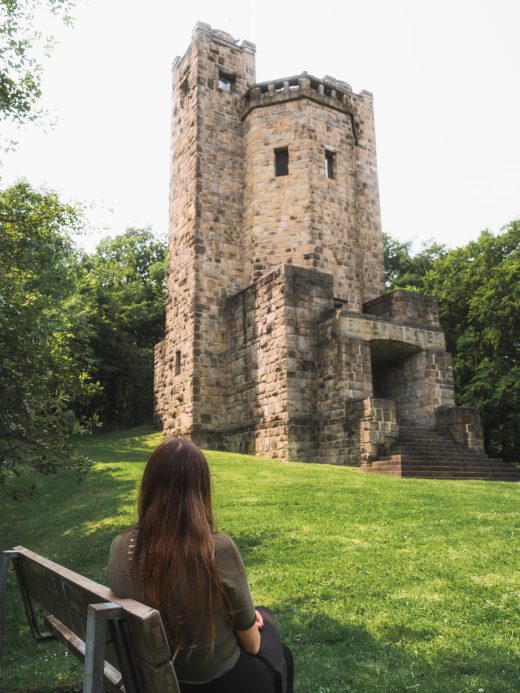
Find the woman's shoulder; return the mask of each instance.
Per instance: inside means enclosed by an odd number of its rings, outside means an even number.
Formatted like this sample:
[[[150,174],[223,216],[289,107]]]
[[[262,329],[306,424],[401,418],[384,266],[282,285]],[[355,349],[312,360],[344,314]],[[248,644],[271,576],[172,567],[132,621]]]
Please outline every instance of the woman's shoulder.
[[[135,529],[130,529],[114,538],[112,542],[108,559],[107,572],[107,583],[115,593],[122,597],[132,597],[133,595],[129,569],[131,558],[135,545],[135,540],[137,533]]]
[[[233,539],[227,534],[223,532],[216,532],[212,534],[213,540],[216,548],[231,548],[235,550],[238,550],[236,545]]]
[[[215,548],[215,554],[218,561],[241,565],[242,561],[239,550],[234,541],[229,535],[220,532],[213,534],[213,540]]]
[[[135,540],[137,536],[137,531],[135,527],[131,527],[133,528],[128,529],[115,537],[112,542],[113,545],[118,545],[124,543],[128,543]]]
[[[135,528],[131,528],[123,533],[118,535],[113,539],[110,550],[110,555],[115,557],[116,556],[120,559],[122,558],[123,554],[125,554],[132,543],[135,543],[137,536],[137,531]]]

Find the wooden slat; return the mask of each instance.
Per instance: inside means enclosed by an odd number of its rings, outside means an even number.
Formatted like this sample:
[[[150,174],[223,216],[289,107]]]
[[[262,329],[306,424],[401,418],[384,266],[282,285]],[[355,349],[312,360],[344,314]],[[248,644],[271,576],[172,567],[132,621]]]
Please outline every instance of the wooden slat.
[[[109,589],[21,546],[16,548],[20,556],[20,569],[32,600],[40,604],[54,619],[53,624],[63,637],[55,633],[74,654],[79,653],[83,642],[83,660],[88,605],[114,601],[123,608],[135,663],[138,668],[147,693],[180,693],[170,655],[170,651],[162,620],[158,611],[131,599],[120,599]],[[112,672],[118,672],[119,665],[113,648],[107,636],[105,673],[110,666]]]
[[[82,662],[85,662],[85,642],[69,629],[58,619],[52,615],[47,615],[45,619],[46,624],[49,629],[68,650]],[[120,672],[108,662],[105,661],[104,670],[104,685],[113,693],[121,693],[122,689],[122,680]]]
[[[164,663],[158,667],[154,667],[147,662],[141,661],[140,672],[145,687],[146,693],[180,693],[180,689],[177,680],[172,662],[170,661]]]
[[[147,684],[147,691],[162,693],[160,692],[178,691],[175,687],[176,681],[170,682],[173,667],[169,667],[171,661],[158,668],[151,667],[147,661],[137,659],[136,663],[140,671],[142,678]],[[45,616],[45,621],[49,629],[67,648],[73,654],[84,663],[85,659],[85,642],[52,615]],[[122,683],[122,677],[120,671],[110,663],[107,656],[104,667],[104,679],[106,687],[113,693],[124,693],[125,689]],[[113,659],[117,664],[117,660],[113,652]],[[141,670],[145,668],[144,674]]]
[[[53,613],[72,630],[82,630],[77,634],[85,636],[86,618],[88,604],[112,601],[121,605],[124,609],[130,635],[136,655],[156,666],[169,659],[171,655],[162,620],[158,611],[131,599],[119,599],[109,588],[99,584],[22,547],[15,547],[21,556],[20,566],[32,597],[39,603]],[[77,620],[75,616],[80,616],[81,622]]]

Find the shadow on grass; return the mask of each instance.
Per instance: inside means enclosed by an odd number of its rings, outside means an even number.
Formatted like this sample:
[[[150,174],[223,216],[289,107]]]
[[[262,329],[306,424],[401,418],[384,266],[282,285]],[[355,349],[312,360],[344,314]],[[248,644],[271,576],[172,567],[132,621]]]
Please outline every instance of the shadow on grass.
[[[134,520],[136,481],[122,477],[115,469],[97,466],[80,484],[69,474],[45,479],[37,499],[21,503],[7,502],[0,520],[1,549],[22,545],[98,582],[105,583],[106,564],[111,543],[115,536],[125,530]],[[0,672],[0,690],[26,692],[77,691],[83,668],[71,657],[65,657],[63,648],[52,644],[40,645],[31,640],[17,586],[13,577],[9,576],[6,619],[5,641]],[[58,684],[60,677],[64,677],[64,684]]]
[[[135,521],[137,489],[136,482],[124,478],[110,469],[99,467],[92,471],[80,492],[76,493],[71,501],[63,504],[59,511],[59,518],[62,531],[60,536],[55,538],[59,561],[67,560],[71,563],[68,567],[96,580],[104,580],[105,570],[111,542],[117,535],[124,531]]]
[[[415,652],[424,642],[436,637],[437,632],[404,626],[394,626],[384,630],[378,638],[358,624],[342,623],[318,611],[310,612],[299,600],[289,604],[274,604],[271,608],[279,626],[283,641],[292,649],[295,661],[295,693],[395,693],[407,691],[422,691],[426,693],[445,693],[449,691],[476,691],[480,689],[497,693],[515,693],[518,682],[518,669],[512,653],[498,647],[475,647],[463,657],[451,652],[427,659]]]
[[[76,437],[76,445],[83,453],[93,458],[97,462],[111,462],[115,463],[122,462],[130,463],[139,462],[146,462],[153,450],[161,440],[161,433],[148,426],[143,426],[130,429],[123,436],[120,431],[100,432],[90,435]]]
[[[40,688],[42,687],[34,688],[27,688],[21,689],[16,693],[82,693],[83,689],[83,683],[78,683],[77,685],[73,685],[67,684],[66,687],[50,687]]]
[[[233,532],[233,537],[245,565],[249,568],[260,564],[265,563],[265,559],[260,550],[262,548],[264,541],[261,533],[251,534]],[[277,535],[281,534],[281,532],[275,532],[270,528],[266,533],[268,543],[276,539]]]
[[[512,655],[500,648],[476,646],[462,658],[455,653],[446,652],[428,660],[415,652],[425,642],[437,636],[436,630],[415,629],[408,625],[385,627],[376,637],[360,624],[341,622],[317,610],[311,612],[303,600],[295,600],[291,603],[274,604],[270,607],[279,625],[283,639],[294,653],[296,676],[295,693],[398,693],[408,691],[421,691],[425,693],[445,693],[449,691],[476,691],[480,688],[495,693],[514,693],[517,689],[517,667]],[[70,672],[69,683],[61,686],[11,687],[1,689],[28,693],[75,693],[82,689],[78,685],[82,669]],[[29,643],[34,652],[19,644],[14,653],[18,666],[23,657],[37,657],[41,661],[46,647]],[[31,682],[31,676],[27,675],[24,682]],[[30,638],[26,631],[25,640]]]

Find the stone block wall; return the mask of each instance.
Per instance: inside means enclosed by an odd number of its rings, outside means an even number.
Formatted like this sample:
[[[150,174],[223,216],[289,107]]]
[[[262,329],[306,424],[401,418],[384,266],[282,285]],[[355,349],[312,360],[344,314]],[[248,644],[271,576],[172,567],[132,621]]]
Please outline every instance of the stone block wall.
[[[242,230],[244,159],[242,124],[240,118],[240,96],[254,81],[254,47],[248,42],[238,46],[230,35],[199,25],[194,32],[192,69],[197,95],[196,121],[197,133],[196,220],[193,238],[195,258],[193,268],[196,284],[196,296],[192,308],[194,315],[194,347],[197,365],[194,380],[194,397],[195,403],[193,425],[196,431],[218,430],[227,424],[227,416],[224,406],[224,376],[222,368],[222,355],[228,345],[224,318],[226,297],[244,286],[243,264],[241,240]],[[229,90],[221,88],[220,79],[225,76],[233,81]],[[187,201],[182,194],[177,201],[181,206]],[[186,119],[179,119],[178,127],[183,128]],[[181,131],[174,138],[184,137]]]
[[[318,452],[318,426],[314,395],[316,388],[315,355],[316,325],[322,312],[333,304],[332,276],[290,265],[283,265],[227,300],[227,314],[228,350],[225,367],[227,378],[226,394],[227,426],[223,432],[223,442],[227,449],[252,452],[275,458],[310,459]]]
[[[363,312],[387,320],[392,320],[403,324],[423,326],[439,326],[439,317],[438,304],[436,298],[415,292],[400,290],[394,290],[365,303],[363,307]]]
[[[384,267],[379,195],[373,101],[373,94],[363,89],[354,101],[356,112],[356,120],[359,130],[356,167],[356,185],[357,225],[361,233],[360,243],[362,251],[362,260],[361,269],[363,277],[363,286],[362,303],[370,300],[380,295],[384,290]]]
[[[195,28],[191,45],[184,56],[174,61],[172,76],[173,101],[169,257],[165,338],[163,346],[157,350],[156,397],[157,413],[167,434],[190,434],[203,444],[203,430],[221,430],[227,419],[223,404],[224,390],[221,362],[227,347],[224,316],[226,297],[243,287],[242,227],[244,159],[240,100],[242,95],[255,80],[254,46],[246,41],[239,46],[231,36],[199,22]],[[230,77],[232,85],[228,90],[222,87],[221,76]]]
[[[319,383],[316,356],[319,336],[317,328],[322,315],[334,306],[334,279],[332,275],[291,265],[284,265],[285,281],[285,317],[287,350],[286,357],[288,388],[289,438],[288,459],[313,460],[319,456],[319,415],[317,404]]]
[[[324,462],[339,464],[347,464],[352,457],[352,441],[350,437],[351,429],[346,417],[346,402],[356,399],[364,399],[372,394],[370,351],[369,343],[360,339],[354,339],[328,332],[322,325],[320,331],[321,339],[317,354],[317,371],[318,377],[317,408],[320,425],[319,438],[319,459]]]
[[[334,276],[334,293],[349,309],[361,312],[363,302],[383,291],[383,251],[379,212],[371,98],[331,88],[327,83],[304,74],[296,78],[255,86],[246,96],[244,131],[246,165],[244,200],[244,255],[246,276],[251,281],[282,263],[292,263],[302,267],[316,269]],[[288,148],[289,163],[288,175],[275,176],[275,150]],[[333,157],[333,178],[327,176],[326,156]]]
[[[335,464],[343,464],[351,466],[369,465],[383,455],[389,454],[399,437],[399,427],[395,404],[392,400],[387,400],[379,398],[368,397],[357,399],[348,399],[344,401],[341,421],[336,421],[336,427],[340,422],[342,427],[334,432],[333,427],[322,426],[320,440],[320,461]]]
[[[398,360],[383,364],[373,378],[378,386],[377,395],[381,397],[390,397],[395,401],[399,420],[403,423],[428,427],[434,427],[437,407],[454,405],[452,362],[451,355],[446,352],[423,350]]]
[[[305,116],[306,104],[294,101],[287,104],[275,104],[271,109],[253,109],[244,123],[244,135],[245,153],[248,163],[245,171],[244,190],[244,260],[247,284],[252,282],[283,263],[292,263],[304,267],[310,267],[313,249],[310,225],[308,221],[309,195],[308,150],[310,146],[308,127]],[[289,175],[275,176],[275,149],[289,146]]]
[[[361,464],[368,465],[382,456],[390,454],[392,449],[399,437],[399,427],[395,403],[394,401],[371,397],[360,401],[347,402],[347,420],[354,435],[349,453],[347,464],[357,466]]]
[[[476,409],[472,408],[441,406],[436,410],[436,427],[439,432],[450,437],[456,442],[464,447],[480,453],[484,453],[483,435],[483,431],[479,413]]]
[[[282,266],[251,286],[228,299],[227,308],[228,349],[225,363],[226,383],[225,398],[228,420],[223,432],[223,438],[226,449],[262,454],[269,457],[287,457],[288,439],[288,390],[286,358],[285,302],[284,298],[285,280]]]

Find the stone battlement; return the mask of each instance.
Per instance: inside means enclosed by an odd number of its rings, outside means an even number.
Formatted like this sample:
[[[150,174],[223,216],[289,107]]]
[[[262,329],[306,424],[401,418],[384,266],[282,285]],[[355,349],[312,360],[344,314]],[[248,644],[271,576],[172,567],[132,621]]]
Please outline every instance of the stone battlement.
[[[243,96],[245,105],[242,114],[242,120],[246,117],[252,109],[303,98],[310,99],[320,104],[343,112],[352,116],[354,115],[353,99],[372,99],[371,93],[364,91],[359,94],[354,94],[347,83],[328,78],[320,79],[303,72],[302,74],[252,85]]]

